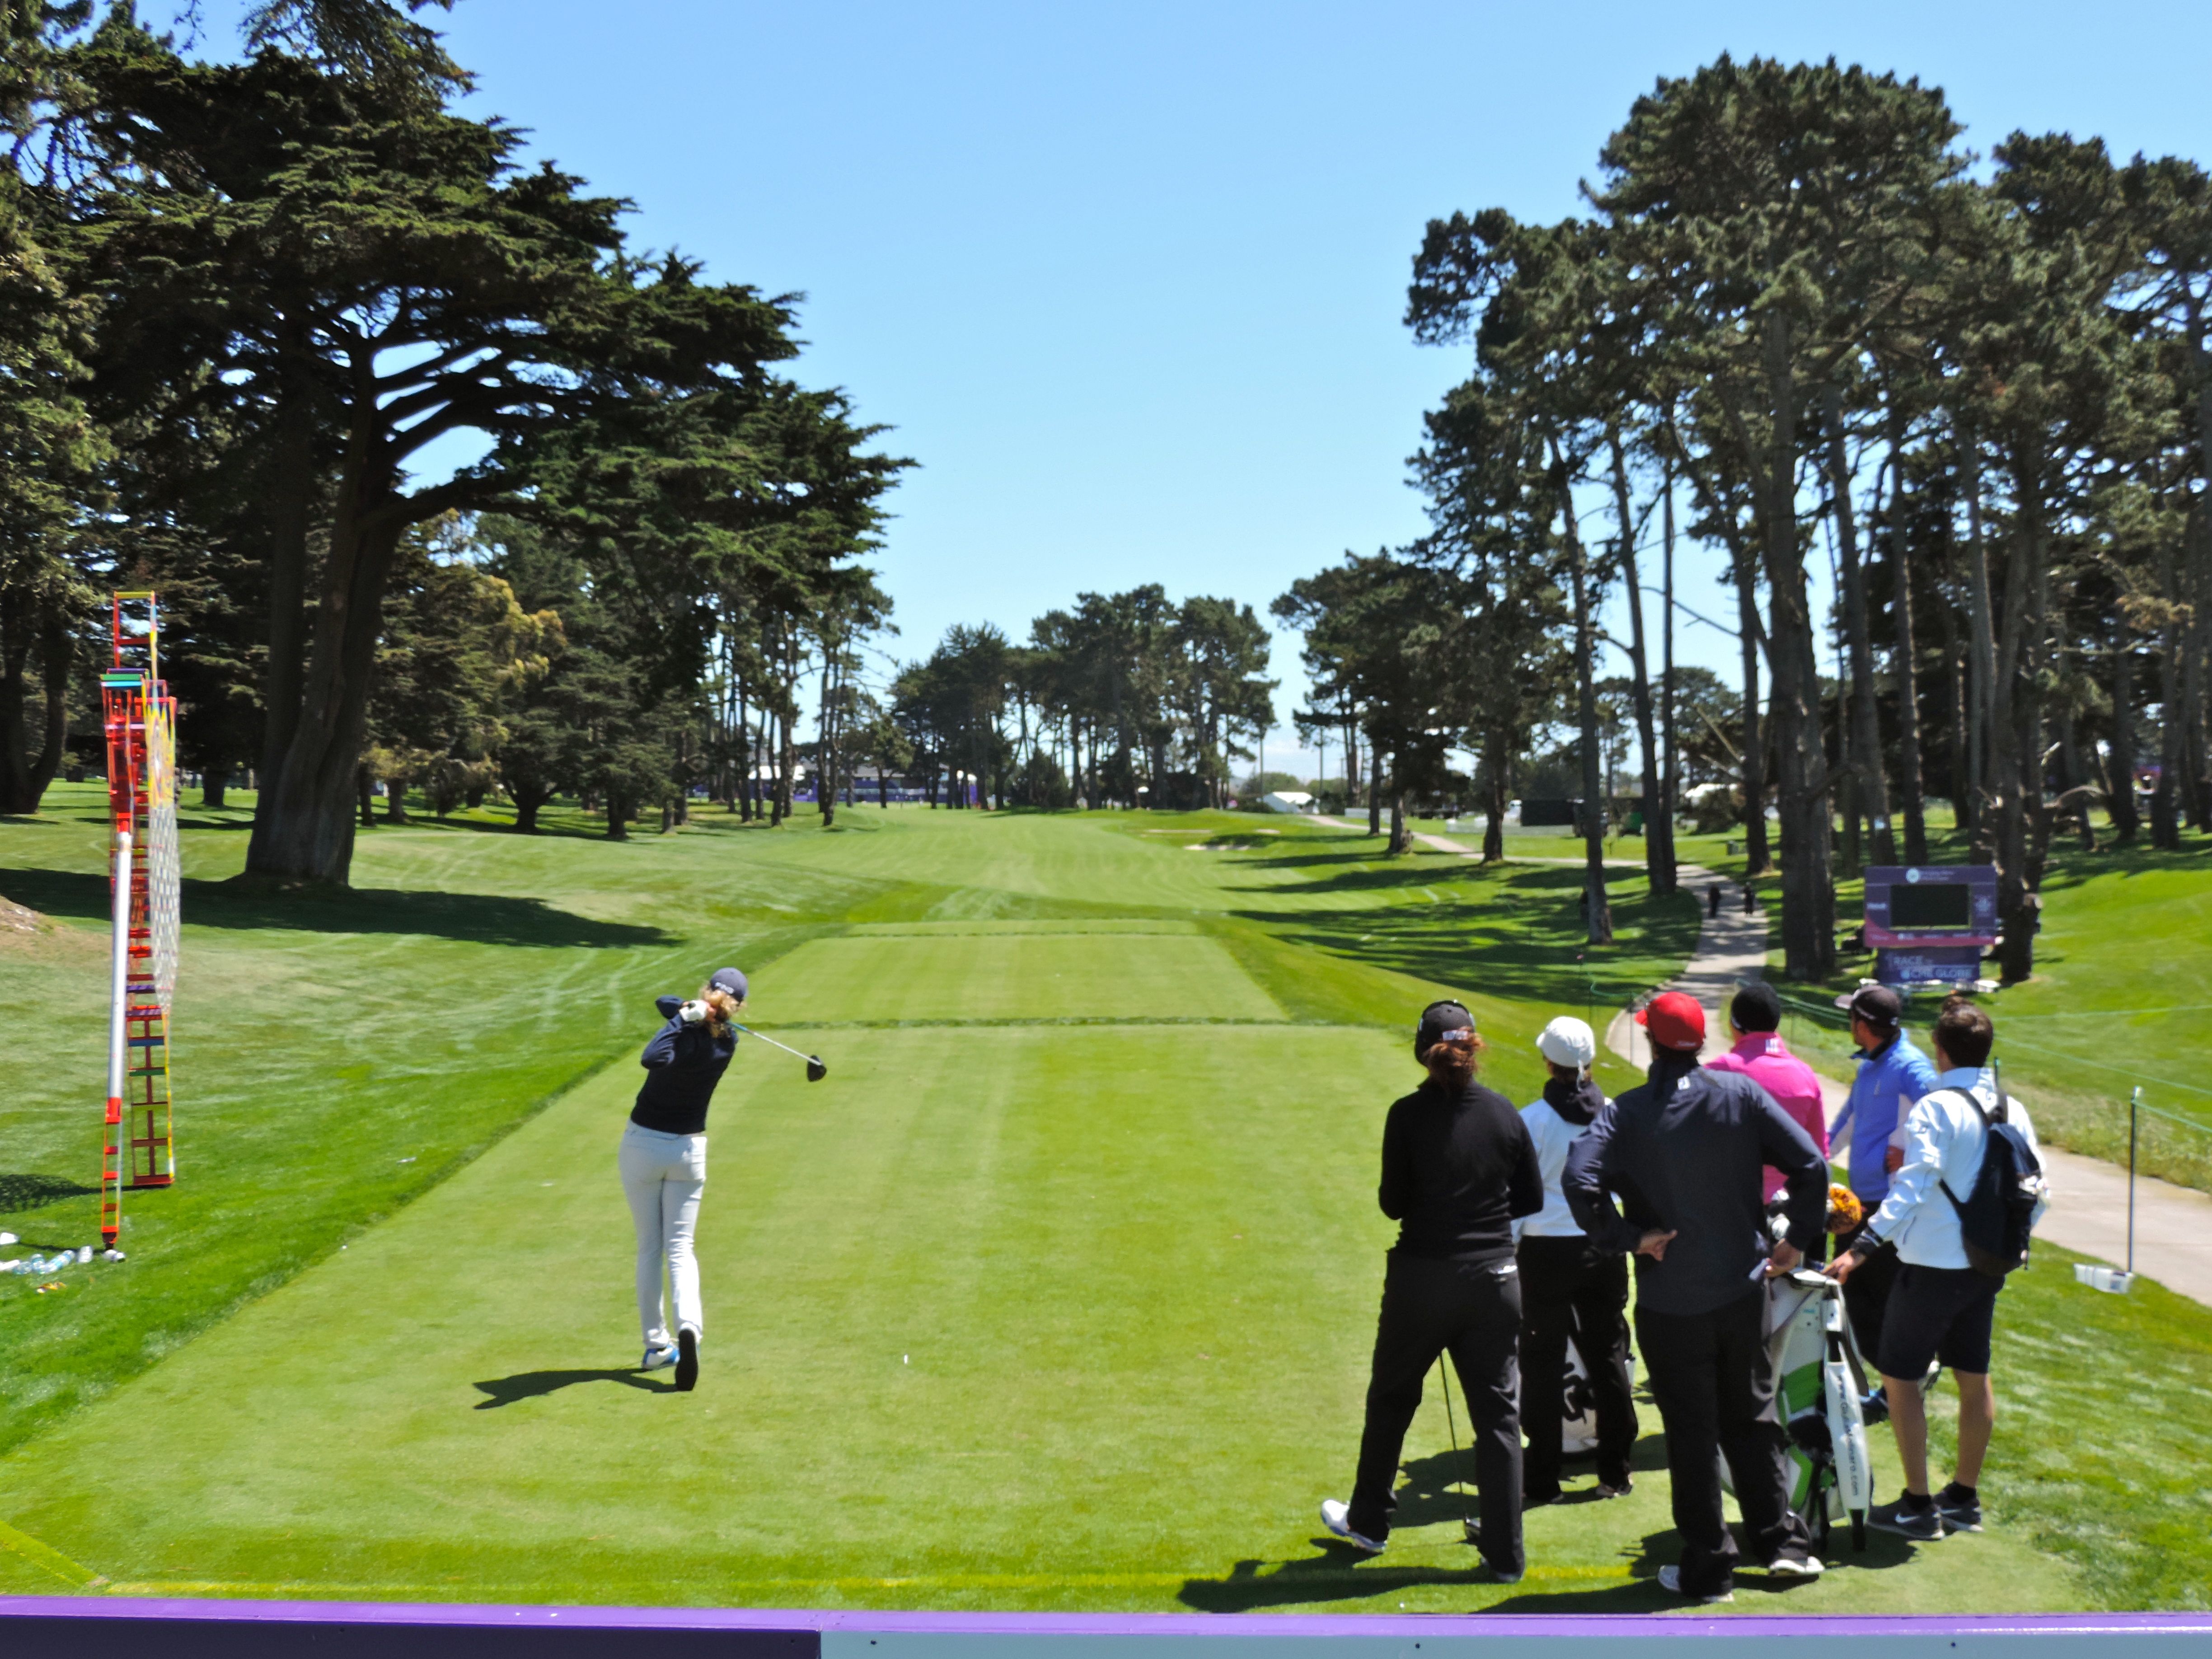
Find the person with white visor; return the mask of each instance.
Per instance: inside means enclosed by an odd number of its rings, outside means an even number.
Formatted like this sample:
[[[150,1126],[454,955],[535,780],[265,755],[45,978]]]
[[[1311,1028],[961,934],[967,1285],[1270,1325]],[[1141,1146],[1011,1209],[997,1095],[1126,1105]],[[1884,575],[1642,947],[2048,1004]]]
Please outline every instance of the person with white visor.
[[[635,1289],[645,1346],[640,1369],[650,1371],[674,1365],[676,1389],[689,1392],[696,1387],[704,1319],[694,1238],[706,1174],[706,1118],[716,1086],[732,1058],[738,1038],[732,1020],[744,1006],[749,988],[744,974],[733,967],[717,969],[695,1000],[662,995],[656,1003],[665,1023],[641,1054],[646,1073],[621,1143],[617,1165],[636,1231]],[[676,1328],[672,1335],[661,1281],[665,1267]]]
[[[1572,1338],[1589,1378],[1598,1431],[1595,1495],[1601,1499],[1622,1496],[1632,1490],[1630,1462],[1638,1430],[1629,1370],[1628,1259],[1618,1251],[1596,1249],[1573,1218],[1561,1186],[1569,1150],[1609,1102],[1589,1073],[1597,1054],[1593,1029],[1582,1019],[1563,1015],[1547,1024],[1535,1043],[1551,1073],[1540,1098],[1520,1111],[1536,1151],[1543,1186],[1543,1209],[1514,1223],[1522,1303],[1522,1362],[1524,1509],[1548,1504],[1560,1498],[1568,1343]]]

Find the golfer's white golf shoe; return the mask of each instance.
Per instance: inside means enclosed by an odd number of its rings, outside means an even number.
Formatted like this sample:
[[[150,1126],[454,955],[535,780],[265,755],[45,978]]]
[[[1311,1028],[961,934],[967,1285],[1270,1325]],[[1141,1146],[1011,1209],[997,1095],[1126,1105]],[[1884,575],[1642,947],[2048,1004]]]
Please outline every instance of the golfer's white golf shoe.
[[[1386,1547],[1384,1542],[1372,1540],[1352,1530],[1348,1521],[1348,1504],[1341,1500],[1329,1499],[1322,1502],[1320,1507],[1321,1516],[1326,1530],[1369,1554],[1380,1554]]]
[[[664,1345],[654,1345],[645,1347],[639,1369],[647,1372],[666,1368],[676,1364],[678,1358],[678,1350],[674,1343]]]

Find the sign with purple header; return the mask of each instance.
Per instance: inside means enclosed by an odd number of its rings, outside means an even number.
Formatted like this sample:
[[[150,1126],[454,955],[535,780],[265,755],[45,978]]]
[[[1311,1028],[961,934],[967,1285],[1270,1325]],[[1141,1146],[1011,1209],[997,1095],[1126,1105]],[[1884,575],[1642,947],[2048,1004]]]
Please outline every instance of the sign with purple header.
[[[1864,938],[1876,953],[1875,979],[1892,987],[1930,982],[1970,983],[1978,977],[1983,951],[1997,939],[1997,872],[1990,866],[1869,866],[1865,874]]]

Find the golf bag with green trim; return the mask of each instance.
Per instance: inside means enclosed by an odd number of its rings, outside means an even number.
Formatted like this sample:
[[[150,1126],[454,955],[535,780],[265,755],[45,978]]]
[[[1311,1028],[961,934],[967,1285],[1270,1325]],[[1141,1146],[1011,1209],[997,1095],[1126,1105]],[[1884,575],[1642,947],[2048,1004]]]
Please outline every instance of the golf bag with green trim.
[[[1865,1369],[1844,1311],[1840,1285],[1816,1272],[1802,1269],[1768,1280],[1765,1328],[1775,1382],[1777,1410],[1788,1434],[1792,1506],[1805,1522],[1818,1551],[1826,1551],[1835,1516],[1849,1515],[1854,1550],[1864,1549],[1867,1514],[1872,1502],[1872,1481],[1861,1401],[1865,1393]]]

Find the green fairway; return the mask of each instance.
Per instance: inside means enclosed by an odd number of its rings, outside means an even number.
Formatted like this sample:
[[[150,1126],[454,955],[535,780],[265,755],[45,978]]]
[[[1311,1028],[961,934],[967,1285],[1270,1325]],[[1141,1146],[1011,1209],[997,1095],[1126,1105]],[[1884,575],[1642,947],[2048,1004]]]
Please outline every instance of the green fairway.
[[[1402,1528],[1381,1560],[1360,1563],[1320,1535],[1314,1506],[1348,1485],[1388,1224],[1372,1200],[1382,1109],[1415,1080],[1407,1030],[1423,1000],[1456,990],[1478,1011],[1500,1088],[1534,1093],[1533,1034],[1553,1012],[1672,971],[1696,927],[1689,901],[1620,902],[1621,944],[1577,963],[1571,872],[1423,855],[1389,861],[1364,838],[1310,824],[1257,838],[1226,816],[1007,817],[914,811],[849,814],[850,829],[742,831],[719,820],[628,846],[426,827],[368,837],[362,876],[383,890],[325,902],[331,933],[283,928],[234,889],[194,888],[201,1039],[235,1075],[180,1072],[185,1182],[137,1202],[134,1259],[43,1298],[4,1279],[11,1376],[40,1386],[0,1470],[0,1589],[531,1601],[1154,1609],[1650,1609],[1674,1544],[1656,1413],[1646,1405],[1635,1496],[1532,1512],[1526,1583],[1480,1583],[1460,1535],[1443,1412],[1433,1392],[1408,1442]],[[2176,1299],[2076,1294],[2057,1261],[2007,1295],[1990,1534],[1916,1553],[1897,1540],[1786,1597],[1747,1575],[1739,1611],[1979,1610],[2191,1603],[2211,1568],[2197,1522],[2212,1317]],[[787,1057],[748,1043],[717,1098],[700,1243],[707,1301],[706,1370],[694,1395],[638,1372],[629,1224],[612,1164],[656,990],[687,988],[724,958],[755,972],[751,1019],[830,1062],[820,1085]],[[0,964],[7,994],[60,1032],[75,1018],[56,961],[100,965],[84,904]],[[66,822],[0,827],[0,892],[64,894],[98,846]],[[436,892],[530,906],[546,927],[622,927],[647,939],[453,938]],[[296,983],[381,1023],[335,1029],[360,1079],[325,1093]],[[38,1108],[27,1168],[66,1170],[88,1091],[54,1086]],[[72,1195],[28,1213],[59,1232],[88,1200]],[[252,927],[207,919],[251,902]]]

